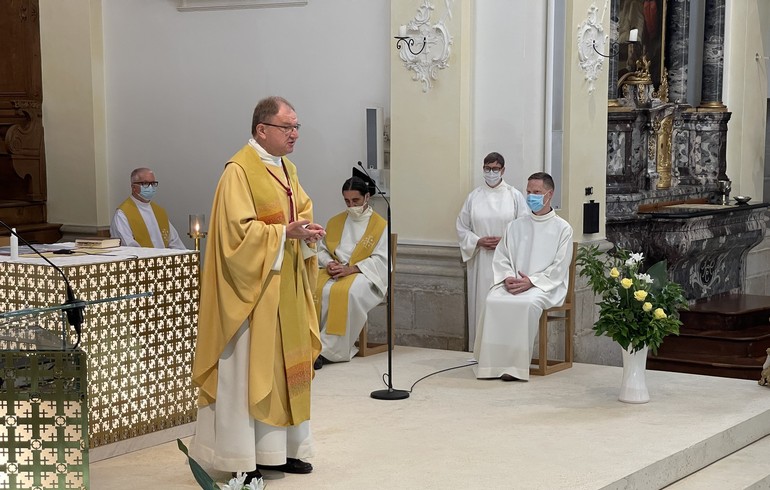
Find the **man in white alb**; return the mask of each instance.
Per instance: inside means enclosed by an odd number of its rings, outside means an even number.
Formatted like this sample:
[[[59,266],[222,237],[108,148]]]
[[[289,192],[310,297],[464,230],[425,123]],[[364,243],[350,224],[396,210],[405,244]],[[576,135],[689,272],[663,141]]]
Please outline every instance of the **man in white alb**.
[[[507,226],[512,220],[529,213],[525,198],[520,191],[504,181],[505,161],[502,155],[494,151],[483,159],[484,183],[469,193],[456,221],[456,227],[462,258],[467,264],[467,290],[469,349],[473,349],[479,317],[484,307],[487,294],[493,283],[492,263],[496,247]]]
[[[153,171],[148,168],[137,168],[131,172],[131,196],[121,203],[113,217],[110,228],[111,236],[120,238],[122,246],[138,247],[186,249],[177,232],[169,220],[166,211],[152,200],[157,190],[158,185]]]
[[[493,262],[494,284],[487,297],[484,311],[479,322],[474,352],[474,356],[478,362],[474,369],[477,378],[499,378],[505,381],[528,380],[534,342],[540,316],[543,310],[563,303],[567,292],[573,231],[569,224],[557,215],[550,205],[554,194],[554,181],[548,173],[538,172],[529,177],[527,185],[527,203],[532,212],[510,223],[497,248]]]

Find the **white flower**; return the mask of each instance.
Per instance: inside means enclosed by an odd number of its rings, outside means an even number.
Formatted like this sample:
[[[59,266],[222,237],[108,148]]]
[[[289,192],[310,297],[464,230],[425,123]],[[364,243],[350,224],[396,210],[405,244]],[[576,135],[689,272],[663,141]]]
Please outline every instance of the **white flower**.
[[[639,263],[643,260],[643,253],[632,253],[625,263],[626,266],[631,266],[635,265]]]
[[[222,490],[242,490],[244,486],[244,482],[247,476],[245,473],[238,472],[237,477],[231,479],[227,484],[225,484]]]
[[[647,283],[648,284],[652,284],[653,280],[649,274],[643,273],[639,273],[634,276],[639,280]]]
[[[238,473],[236,478],[232,478],[229,482],[222,487],[222,490],[263,490],[267,487],[263,479],[264,478],[253,479],[247,484],[243,483],[247,477],[247,474],[243,473]]]
[[[263,478],[259,478],[257,479],[252,479],[252,480],[249,484],[244,487],[244,490],[264,490],[266,486],[265,482],[264,482]]]

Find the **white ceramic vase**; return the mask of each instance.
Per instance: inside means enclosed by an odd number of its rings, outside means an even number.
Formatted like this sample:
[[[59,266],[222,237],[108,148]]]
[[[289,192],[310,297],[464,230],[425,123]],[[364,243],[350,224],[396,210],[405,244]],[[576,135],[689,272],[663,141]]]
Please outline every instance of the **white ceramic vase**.
[[[632,354],[627,350],[622,350],[623,364],[623,376],[618,400],[622,402],[639,404],[648,402],[650,398],[646,383],[646,364],[648,349],[647,346]]]

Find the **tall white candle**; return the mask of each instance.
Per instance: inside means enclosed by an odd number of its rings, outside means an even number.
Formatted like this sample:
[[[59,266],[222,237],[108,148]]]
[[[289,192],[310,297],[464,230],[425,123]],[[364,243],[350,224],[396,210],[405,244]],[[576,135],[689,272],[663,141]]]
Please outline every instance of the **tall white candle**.
[[[406,37],[406,25],[401,25],[399,28],[399,37]]]
[[[638,29],[632,29],[629,33],[629,42],[637,42],[638,36]]]
[[[12,228],[13,233],[11,234],[10,241],[10,248],[11,260],[15,260],[19,258],[18,239],[16,235],[16,228]]]

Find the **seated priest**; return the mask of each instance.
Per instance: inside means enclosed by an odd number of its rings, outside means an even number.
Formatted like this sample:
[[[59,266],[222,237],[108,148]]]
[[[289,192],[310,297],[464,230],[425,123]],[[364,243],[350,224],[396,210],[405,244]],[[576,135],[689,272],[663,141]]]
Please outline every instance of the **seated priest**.
[[[138,247],[186,249],[177,232],[169,220],[166,211],[152,200],[158,188],[158,183],[152,170],[148,168],[138,168],[133,170],[130,177],[131,187],[131,194],[118,208],[113,217],[110,228],[111,236],[120,238],[122,246]]]
[[[382,301],[387,291],[387,242],[389,235],[386,220],[372,210],[369,200],[374,193],[373,181],[360,172],[360,176],[354,176],[344,182],[342,193],[347,209],[330,219],[326,227],[327,234],[321,243],[318,254],[319,274],[316,290],[316,310],[319,315],[322,351],[314,366],[319,370],[325,362],[348,362],[358,351],[355,343],[367,319],[368,312]]]
[[[570,225],[556,214],[550,205],[554,194],[554,181],[548,173],[538,172],[529,177],[527,185],[527,205],[533,213],[521,216],[510,223],[496,249],[493,261],[493,282],[477,327],[474,356],[478,362],[474,369],[477,378],[499,378],[504,381],[527,381],[540,317],[544,309],[560,305],[564,302],[568,287],[573,231]]]

